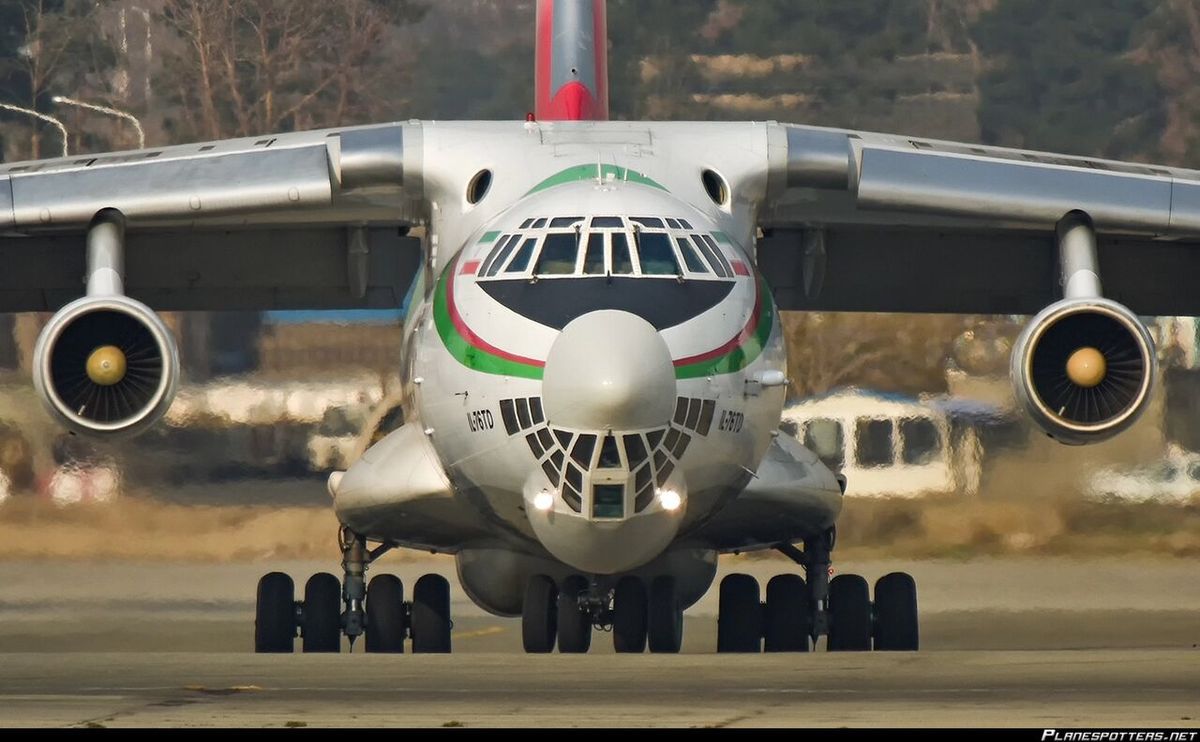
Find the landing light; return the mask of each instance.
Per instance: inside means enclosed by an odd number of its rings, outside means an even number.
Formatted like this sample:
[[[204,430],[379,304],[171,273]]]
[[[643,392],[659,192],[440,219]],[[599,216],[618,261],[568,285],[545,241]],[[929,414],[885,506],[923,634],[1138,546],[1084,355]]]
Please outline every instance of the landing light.
[[[677,510],[682,505],[682,499],[679,493],[673,490],[659,490],[658,495],[660,503],[664,510],[671,511]]]
[[[533,497],[533,504],[536,509],[540,511],[546,511],[552,508],[554,503],[554,496],[550,491],[543,490]]]

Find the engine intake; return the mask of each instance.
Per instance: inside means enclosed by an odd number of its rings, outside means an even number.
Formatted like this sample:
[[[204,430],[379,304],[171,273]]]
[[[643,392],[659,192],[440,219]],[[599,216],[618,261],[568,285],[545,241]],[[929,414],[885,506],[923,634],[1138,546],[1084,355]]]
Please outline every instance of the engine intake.
[[[174,340],[158,315],[141,303],[121,295],[84,297],[66,306],[53,317],[40,334],[35,349],[34,381],[37,391],[52,414],[73,431],[95,435],[137,434],[165,415],[176,393],[179,371],[178,351]]]
[[[1041,429],[1063,443],[1078,445],[1103,441],[1129,428],[1146,408],[1156,373],[1156,359],[1152,340],[1145,326],[1127,307],[1104,298],[1066,299],[1051,305],[1036,316],[1022,332],[1013,350],[1011,373],[1016,395]]]

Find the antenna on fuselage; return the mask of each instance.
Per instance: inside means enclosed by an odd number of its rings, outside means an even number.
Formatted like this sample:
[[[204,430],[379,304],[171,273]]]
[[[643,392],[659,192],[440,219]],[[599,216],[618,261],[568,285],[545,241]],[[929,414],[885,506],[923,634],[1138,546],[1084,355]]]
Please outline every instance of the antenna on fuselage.
[[[612,156],[614,168],[612,175],[614,181],[617,177],[618,173],[620,173],[622,182],[627,183],[628,181],[628,174],[629,170],[628,166],[623,167],[619,164],[616,153],[613,153]]]

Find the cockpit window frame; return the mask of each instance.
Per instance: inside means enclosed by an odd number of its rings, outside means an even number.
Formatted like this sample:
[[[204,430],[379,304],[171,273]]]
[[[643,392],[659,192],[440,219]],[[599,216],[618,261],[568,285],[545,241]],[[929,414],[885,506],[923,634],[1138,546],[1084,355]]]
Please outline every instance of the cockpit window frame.
[[[504,233],[482,257],[482,267],[475,273],[478,280],[544,279],[621,277],[629,278],[730,281],[738,277],[732,266],[735,256],[727,255],[712,234],[692,228],[691,222],[677,217],[601,215],[581,216],[546,216],[525,218],[518,227]],[[575,243],[575,262],[573,272],[543,272],[542,267],[546,248],[555,235],[571,234]],[[645,235],[661,235],[666,238],[675,266],[674,272],[647,273],[642,258],[641,238]],[[623,235],[632,272],[617,272],[615,259],[619,251],[615,235]],[[594,251],[594,238],[603,235],[603,270],[598,272],[594,256],[588,265],[589,250]]]
[[[581,238],[582,268],[582,275],[586,277],[608,275],[610,271],[609,252],[609,243],[610,235],[601,230],[592,230],[588,232],[586,241]],[[594,257],[593,250],[598,247],[599,253],[599,263],[598,270],[593,270],[594,264],[589,264],[589,259]]]
[[[499,269],[508,259],[516,243],[520,242],[520,235],[515,233],[504,236],[496,242],[494,247],[489,253],[482,267],[478,272],[479,277],[494,276]]]
[[[679,254],[671,234],[665,230],[651,229],[634,229],[634,235],[639,261],[641,265],[641,272],[644,277],[682,277],[683,271]],[[657,271],[653,273],[647,273],[646,264],[644,257],[646,241],[651,237],[655,238],[652,242],[660,248],[665,245],[671,259],[673,271],[665,272]]]
[[[540,251],[540,244],[543,238],[539,235],[520,235],[522,239],[519,247],[513,250],[503,269],[499,272],[499,276],[504,277],[520,276],[527,275],[530,269],[530,265],[534,265],[534,258]],[[512,269],[519,258],[528,246],[529,251],[524,254],[524,265],[518,269]],[[493,278],[490,274],[487,278]]]
[[[583,240],[581,231],[573,230],[553,229],[546,232],[542,239],[533,264],[532,273],[540,279],[555,279],[576,277],[580,274],[581,268]],[[572,263],[572,269],[568,272],[544,272],[543,267],[547,250],[552,247],[551,241],[557,242],[559,237],[569,238],[574,244],[574,259]],[[556,243],[553,247],[558,248]]]
[[[677,249],[683,259],[683,266],[688,273],[700,275],[716,274],[702,254],[695,247],[685,235],[676,235],[674,238]],[[693,261],[700,266],[696,268]]]
[[[641,277],[640,265],[636,249],[632,244],[631,233],[623,230],[614,230],[607,233],[606,238],[606,270],[615,276],[632,277]],[[629,261],[630,271],[617,271],[615,257],[615,235],[620,235],[623,239],[625,254]]]
[[[703,234],[689,233],[689,239],[700,251],[705,256],[707,261],[714,269],[717,276],[725,279],[734,278],[732,268],[725,259],[719,247],[712,240],[705,240]]]

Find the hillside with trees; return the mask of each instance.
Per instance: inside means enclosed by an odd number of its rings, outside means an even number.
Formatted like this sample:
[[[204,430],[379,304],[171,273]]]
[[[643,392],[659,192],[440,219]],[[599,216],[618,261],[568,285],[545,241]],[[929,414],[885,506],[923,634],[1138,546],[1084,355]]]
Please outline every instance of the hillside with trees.
[[[1200,2],[1191,0],[609,0],[612,112],[618,118],[693,119],[771,119],[880,130],[1125,158],[1187,163],[1197,158],[1200,93],[1192,82],[1200,67]],[[152,144],[404,118],[522,118],[532,103],[533,0],[137,0],[0,0],[0,101],[56,116],[68,127],[71,152],[130,147],[131,131],[119,120],[53,102],[57,95],[114,107],[139,117]],[[0,119],[6,160],[42,155],[43,142],[60,136],[51,124],[18,113],[4,112]]]

